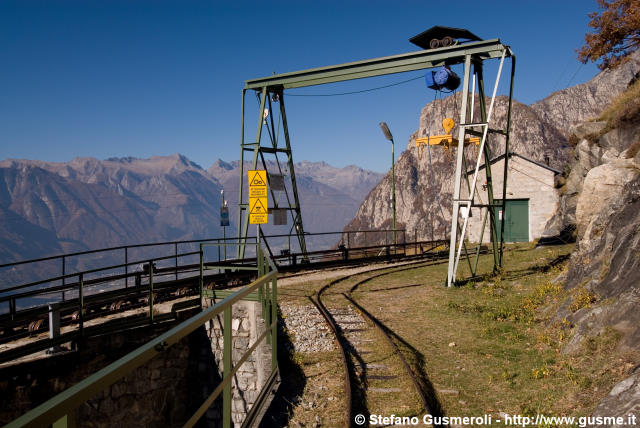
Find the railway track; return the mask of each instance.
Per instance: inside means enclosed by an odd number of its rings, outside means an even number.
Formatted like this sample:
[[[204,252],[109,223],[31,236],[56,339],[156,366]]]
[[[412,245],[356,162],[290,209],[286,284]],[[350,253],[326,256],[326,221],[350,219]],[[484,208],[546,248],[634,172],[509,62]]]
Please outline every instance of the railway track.
[[[442,411],[435,395],[433,387],[413,358],[411,358],[412,348],[379,320],[358,301],[356,291],[372,280],[401,271],[443,262],[443,257],[440,253],[428,259],[402,263],[343,276],[329,282],[318,290],[311,300],[322,315],[333,334],[339,349],[344,370],[345,412],[345,426],[368,426],[370,411],[368,403],[384,403],[389,410],[387,414],[414,411],[417,415],[426,411],[433,415],[441,415]],[[363,316],[363,321],[353,321],[352,310],[356,311]],[[374,410],[379,414],[385,414],[379,410],[377,405]]]

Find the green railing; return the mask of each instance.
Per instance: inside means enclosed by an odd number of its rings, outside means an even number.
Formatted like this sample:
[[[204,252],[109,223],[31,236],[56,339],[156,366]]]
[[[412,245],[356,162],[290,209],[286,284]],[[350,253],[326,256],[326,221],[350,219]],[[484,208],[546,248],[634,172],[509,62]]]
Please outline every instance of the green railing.
[[[213,318],[223,314],[223,377],[220,383],[184,425],[184,427],[193,427],[221,393],[223,402],[222,415],[222,427],[231,428],[232,377],[264,339],[271,346],[272,358],[270,380],[277,372],[277,270],[274,263],[257,244],[257,262],[253,269],[258,271],[258,279],[202,311],[66,390],[8,424],[7,427],[40,427],[52,425],[56,428],[75,426],[74,411],[83,403],[178,342]],[[265,321],[265,330],[233,366],[232,361],[232,321],[233,305],[253,294],[257,294],[262,306],[262,316]],[[200,295],[203,296],[203,272],[208,268],[201,255],[200,284]],[[201,254],[204,246],[221,244],[201,244]],[[248,414],[257,414],[252,407]],[[258,406],[262,404],[259,399],[253,406]],[[262,389],[269,387],[268,381]],[[266,396],[263,391],[259,396]],[[229,268],[237,269],[238,265]]]

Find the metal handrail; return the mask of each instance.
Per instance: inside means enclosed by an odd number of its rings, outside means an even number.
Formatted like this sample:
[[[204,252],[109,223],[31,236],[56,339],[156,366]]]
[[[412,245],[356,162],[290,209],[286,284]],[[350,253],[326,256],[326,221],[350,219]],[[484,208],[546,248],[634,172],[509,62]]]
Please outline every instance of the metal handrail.
[[[191,244],[216,241],[216,242],[225,241],[233,241],[232,244],[238,245],[237,238],[209,238],[205,239],[185,240],[126,245],[89,250],[78,252],[60,254],[52,256],[31,259],[8,263],[0,264],[0,269],[15,266],[27,264],[60,259],[104,252],[110,252],[120,250],[125,250],[139,248],[146,248],[156,246],[174,245],[183,244]],[[320,236],[336,234],[369,233],[392,232],[392,229],[386,229],[382,230],[356,230],[329,232],[305,233],[306,236]],[[290,233],[286,234],[267,235],[266,238],[282,238],[296,236]],[[255,239],[255,237],[248,236],[246,240]],[[398,232],[407,232],[403,229],[397,229]]]
[[[0,268],[3,268],[18,265],[37,262],[59,259],[65,257],[71,257],[90,254],[93,254],[101,252],[108,252],[125,249],[140,248],[158,246],[181,244],[197,243],[211,241],[220,240],[223,238],[208,238],[206,239],[188,240],[168,241],[164,242],[150,243],[127,245],[82,251],[83,252],[77,252],[61,254],[41,258],[31,259],[15,262],[0,264]]]
[[[140,260],[132,262],[87,270],[45,279],[21,285],[0,289],[0,293],[5,293],[16,290],[30,287],[45,283],[78,277],[78,275],[85,275],[98,272],[126,267],[133,265],[138,265],[142,263],[147,263],[151,260],[154,262],[169,259],[174,259],[176,255],[172,255],[170,256],[158,257],[151,259]],[[194,251],[192,252],[177,254],[178,257],[184,257],[192,255],[198,255],[200,251]],[[141,272],[132,272],[123,275],[122,277],[133,276]],[[64,287],[73,288],[75,284],[65,284]],[[42,292],[49,291],[49,289],[40,289],[36,291]],[[113,280],[114,277],[111,276],[104,279]],[[3,297],[0,297],[0,301],[3,301]],[[170,269],[172,272],[173,268]]]
[[[73,426],[73,411],[90,397],[111,385],[164,351],[213,318],[223,313],[224,323],[223,356],[223,378],[221,382],[184,426],[189,427],[194,425],[218,396],[223,393],[223,427],[231,428],[231,378],[254,350],[265,338],[272,348],[272,371],[277,369],[277,272],[273,263],[258,246],[257,256],[258,263],[257,267],[259,278],[240,290],[183,322],[54,397],[11,422],[6,427],[39,427],[54,424],[58,427]],[[266,327],[265,331],[243,355],[235,366],[232,366],[231,352],[232,348],[232,306],[256,290],[259,291],[263,306],[263,315]],[[269,283],[273,284],[269,291]]]

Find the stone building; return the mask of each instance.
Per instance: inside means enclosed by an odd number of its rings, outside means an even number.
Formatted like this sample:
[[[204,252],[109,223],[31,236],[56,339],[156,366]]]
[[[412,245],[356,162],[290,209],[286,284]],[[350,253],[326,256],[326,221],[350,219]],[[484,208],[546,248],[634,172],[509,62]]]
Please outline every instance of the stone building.
[[[512,152],[509,158],[505,214],[499,207],[494,209],[498,233],[500,233],[500,223],[504,218],[505,242],[525,242],[537,239],[542,236],[546,223],[553,216],[558,204],[559,196],[554,186],[554,178],[562,172],[547,165]],[[471,216],[469,220],[467,237],[472,242],[479,242],[487,209],[475,207],[471,211]],[[491,161],[491,167],[494,195],[497,202],[501,202],[503,191],[504,154]],[[482,164],[478,173],[477,190],[475,204],[484,204],[488,202],[485,165]],[[489,219],[487,215],[487,221],[483,233],[482,242],[490,242],[490,234]],[[468,190],[465,182],[463,182],[461,193],[463,199],[467,198]],[[467,174],[471,183],[474,170],[469,170]],[[466,215],[463,208],[462,216]]]

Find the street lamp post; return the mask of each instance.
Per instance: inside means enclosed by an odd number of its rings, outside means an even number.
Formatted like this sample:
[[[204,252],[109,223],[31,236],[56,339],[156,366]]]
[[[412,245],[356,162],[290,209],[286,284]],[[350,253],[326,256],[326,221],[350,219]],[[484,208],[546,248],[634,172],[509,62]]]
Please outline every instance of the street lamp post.
[[[396,229],[396,208],[395,185],[395,167],[394,142],[393,137],[386,123],[384,122],[380,122],[381,129],[385,136],[387,140],[391,141],[392,149],[392,189],[391,202],[393,214],[393,232],[394,252],[395,254],[397,244]]]

